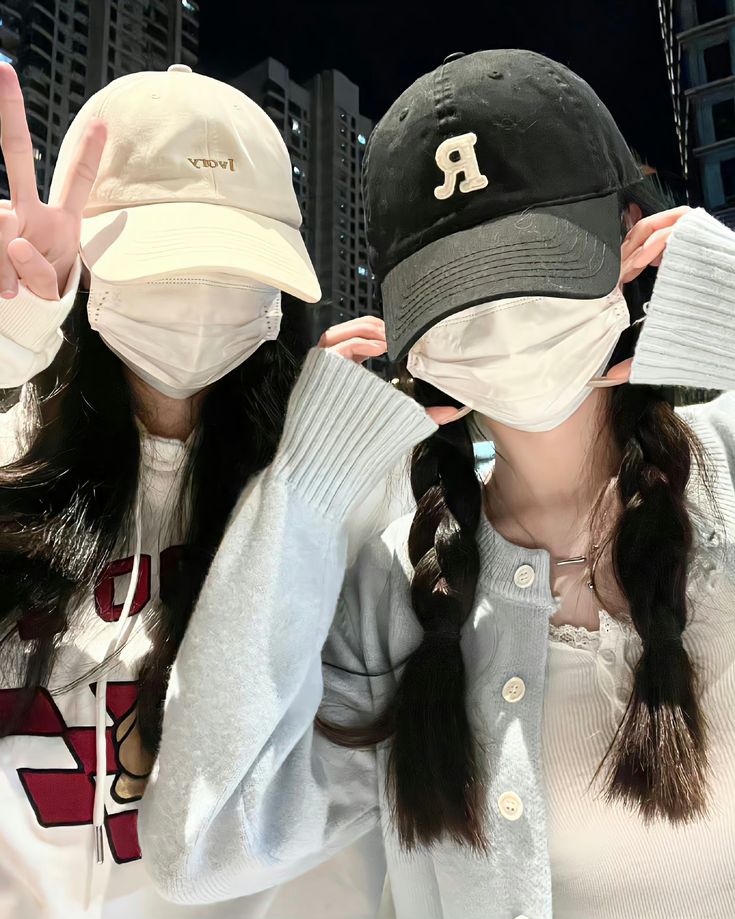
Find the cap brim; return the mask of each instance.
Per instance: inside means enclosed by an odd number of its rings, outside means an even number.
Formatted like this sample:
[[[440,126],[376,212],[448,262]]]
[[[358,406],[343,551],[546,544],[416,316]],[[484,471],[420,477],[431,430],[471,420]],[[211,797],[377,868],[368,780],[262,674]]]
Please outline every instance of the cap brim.
[[[182,270],[217,270],[241,274],[312,303],[321,299],[320,286],[299,230],[277,220],[228,206],[196,202],[165,202],[112,210],[82,219],[81,246],[83,260],[103,280],[120,283]]]
[[[591,299],[607,295],[618,283],[620,271],[620,215],[618,194],[614,193],[607,196],[559,205],[531,208],[450,235],[430,243],[400,263],[389,272],[381,286],[389,359],[398,361],[428,329],[447,316],[474,305],[502,298],[540,295]]]

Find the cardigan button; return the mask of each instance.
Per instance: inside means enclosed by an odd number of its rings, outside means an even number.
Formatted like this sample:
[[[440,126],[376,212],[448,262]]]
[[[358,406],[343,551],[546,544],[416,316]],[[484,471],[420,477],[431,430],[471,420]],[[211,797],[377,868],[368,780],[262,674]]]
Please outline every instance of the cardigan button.
[[[535,571],[529,564],[523,564],[514,572],[514,582],[520,589],[526,589],[532,585],[535,579]]]
[[[523,812],[523,804],[520,798],[513,792],[505,792],[498,797],[498,805],[501,815],[508,820],[514,821],[520,818]]]
[[[502,695],[505,701],[514,703],[522,699],[525,693],[525,682],[519,677],[513,677],[504,684],[502,691]]]

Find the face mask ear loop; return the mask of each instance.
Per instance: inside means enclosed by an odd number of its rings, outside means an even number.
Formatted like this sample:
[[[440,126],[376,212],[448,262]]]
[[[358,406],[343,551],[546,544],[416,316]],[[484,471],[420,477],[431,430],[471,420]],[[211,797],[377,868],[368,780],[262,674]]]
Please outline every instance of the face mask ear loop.
[[[643,314],[637,319],[632,321],[628,327],[622,332],[617,346],[602,372],[601,376],[604,377],[612,367],[626,359],[633,356],[638,335],[641,331],[641,327],[647,317],[650,301],[646,301],[642,306],[642,310]]]
[[[97,684],[96,697],[95,735],[96,745],[95,782],[93,813],[93,827],[96,864],[104,863],[104,845],[103,832],[105,813],[107,758],[106,718],[107,679],[104,674]],[[136,495],[135,525],[136,539],[135,552],[129,585],[121,613],[116,634],[109,643],[105,656],[105,661],[113,657],[129,635],[131,622],[130,615],[138,582],[141,554],[141,503],[139,495]]]
[[[283,315],[282,310],[282,292],[278,290],[272,301],[265,309],[266,327],[266,335],[261,344],[265,341],[276,339],[280,333],[280,329]]]

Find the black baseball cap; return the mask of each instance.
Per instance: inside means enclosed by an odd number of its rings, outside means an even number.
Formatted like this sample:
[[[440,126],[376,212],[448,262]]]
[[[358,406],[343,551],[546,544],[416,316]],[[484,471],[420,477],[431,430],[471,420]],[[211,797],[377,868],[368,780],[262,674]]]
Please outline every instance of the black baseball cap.
[[[438,69],[419,78],[400,96],[372,131],[366,150],[362,177],[370,265],[381,286],[390,360],[400,360],[423,333],[446,316],[478,303],[515,296],[541,295],[590,299],[607,295],[618,283],[620,268],[620,226],[619,191],[643,179],[643,175],[607,108],[587,83],[564,66],[532,51],[508,49],[451,54]]]

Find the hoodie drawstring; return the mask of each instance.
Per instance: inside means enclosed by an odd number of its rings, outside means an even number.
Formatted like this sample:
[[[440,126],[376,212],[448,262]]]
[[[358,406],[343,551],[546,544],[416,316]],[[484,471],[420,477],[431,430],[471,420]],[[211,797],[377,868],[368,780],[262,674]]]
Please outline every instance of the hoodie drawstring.
[[[98,683],[96,697],[95,735],[96,745],[95,782],[93,813],[93,823],[96,863],[101,865],[104,861],[104,849],[103,830],[105,814],[107,759],[106,717],[107,677],[103,674]],[[137,587],[141,555],[141,501],[136,496],[135,521],[135,551],[129,585],[121,613],[116,634],[109,643],[104,660],[110,659],[128,638],[131,624],[130,614]]]

